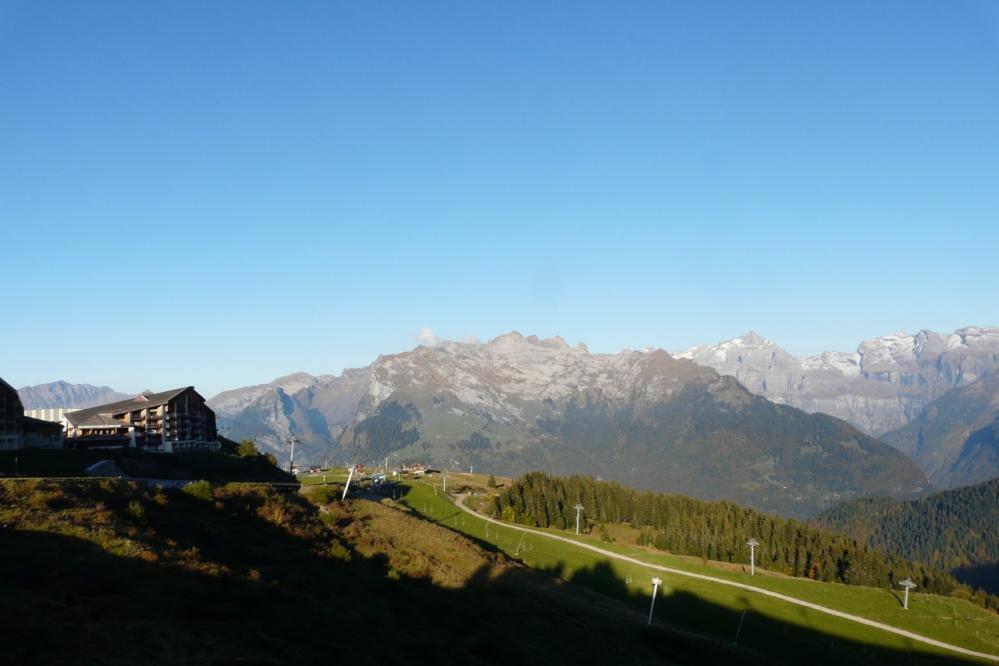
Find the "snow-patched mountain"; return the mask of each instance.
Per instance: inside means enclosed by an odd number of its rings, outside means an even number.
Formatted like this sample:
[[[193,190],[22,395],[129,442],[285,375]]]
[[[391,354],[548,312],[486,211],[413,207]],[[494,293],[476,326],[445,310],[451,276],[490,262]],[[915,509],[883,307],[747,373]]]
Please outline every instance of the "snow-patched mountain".
[[[444,342],[380,358],[367,368],[345,372],[340,377],[295,375],[270,384],[222,393],[211,401],[231,427],[231,438],[254,437],[269,448],[285,451],[289,434],[300,438],[307,459],[369,462],[389,457],[394,463],[419,460],[460,468],[471,466],[499,473],[518,474],[532,469],[593,474],[645,488],[734,500],[792,515],[809,515],[840,500],[877,493],[906,497],[927,488],[926,478],[910,460],[844,422],[825,415],[813,415],[754,396],[736,381],[687,360],[676,360],[664,351],[593,354],[583,345],[571,346],[559,337],[542,339],[513,332],[484,343]]]
[[[106,386],[96,386],[88,384],[71,384],[61,380],[44,384],[22,387],[18,389],[18,394],[25,409],[60,408],[85,408],[125,399],[131,397],[129,394],[120,393]]]
[[[862,341],[855,352],[828,352],[809,357],[796,357],[754,332],[716,344],[696,346],[674,354],[736,378],[751,391],[777,402],[791,405],[809,412],[824,412],[844,419],[869,433],[878,434],[900,428],[917,416],[928,404],[951,389],[974,382],[988,372],[999,367],[999,328],[966,327],[947,335],[924,330],[912,336],[902,332]]]
[[[302,460],[373,461],[388,457],[395,463],[420,460],[454,468],[475,468],[516,475],[536,468],[559,473],[591,473],[642,488],[682,493],[710,499],[730,499],[789,515],[808,516],[841,500],[874,494],[908,497],[928,489],[926,477],[911,460],[839,419],[779,405],[751,393],[736,380],[688,360],[675,359],[663,351],[593,354],[583,345],[571,346],[559,337],[541,339],[512,332],[486,343],[444,342],[378,358],[372,365],[337,376],[292,375],[268,384],[227,391],[209,401],[230,428],[230,438],[252,437],[287,460],[287,437],[294,435],[302,442]]]

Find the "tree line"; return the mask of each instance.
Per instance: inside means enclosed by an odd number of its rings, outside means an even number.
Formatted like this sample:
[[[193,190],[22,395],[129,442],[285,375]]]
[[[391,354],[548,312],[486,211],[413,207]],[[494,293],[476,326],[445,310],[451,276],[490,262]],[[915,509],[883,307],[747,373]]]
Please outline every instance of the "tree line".
[[[588,528],[595,524],[617,523],[630,525],[637,530],[637,543],[673,553],[727,562],[748,562],[748,540],[755,537],[759,542],[756,552],[758,566],[790,575],[825,581],[879,587],[896,587],[899,580],[910,576],[923,591],[969,598],[986,607],[999,611],[999,597],[971,589],[941,569],[880,551],[853,538],[725,501],[705,501],[684,496],[641,491],[585,476],[555,477],[542,472],[530,472],[495,496],[493,509],[505,520],[530,526],[568,529],[575,525],[575,504],[582,504]]]
[[[999,478],[981,484],[954,489],[907,502],[884,498],[862,499],[840,505],[825,512],[812,521],[817,526],[851,535],[879,549],[948,570],[989,565],[999,560]],[[999,580],[993,585],[999,589]]]

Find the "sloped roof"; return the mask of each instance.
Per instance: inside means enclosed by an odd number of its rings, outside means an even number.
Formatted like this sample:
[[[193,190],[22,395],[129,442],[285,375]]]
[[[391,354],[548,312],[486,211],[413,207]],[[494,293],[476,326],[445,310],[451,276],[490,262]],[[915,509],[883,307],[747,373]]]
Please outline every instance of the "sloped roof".
[[[112,415],[150,407],[156,407],[167,403],[175,397],[188,390],[193,390],[193,386],[187,386],[167,391],[155,393],[147,391],[132,398],[107,404],[78,410],[66,414],[65,418],[74,425],[115,425],[120,423],[112,419]]]
[[[16,389],[0,377],[0,390],[7,389],[14,397],[16,401],[17,407],[23,415],[23,405],[21,400],[19,394]]]
[[[20,422],[25,430],[30,432],[47,431],[62,431],[62,425],[57,422],[48,421],[26,416],[20,417]]]

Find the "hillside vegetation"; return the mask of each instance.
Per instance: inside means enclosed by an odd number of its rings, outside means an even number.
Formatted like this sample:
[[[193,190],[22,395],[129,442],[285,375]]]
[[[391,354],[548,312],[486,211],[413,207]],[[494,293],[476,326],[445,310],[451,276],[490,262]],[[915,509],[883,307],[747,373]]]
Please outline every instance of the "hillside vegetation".
[[[0,483],[0,613],[5,633],[4,662],[12,664],[264,664],[315,663],[410,664],[416,659],[446,664],[529,663],[766,663],[744,649],[646,626],[641,614],[602,596],[533,571],[445,529],[364,500],[320,508],[299,494],[273,491],[262,485],[194,483],[187,491],[154,489],[119,480],[70,481],[6,480]]]
[[[984,483],[942,492],[921,499],[905,502],[884,498],[865,499],[843,504],[825,512],[814,520],[815,525],[839,531],[886,552],[953,572],[957,578],[999,594],[999,478]]]
[[[999,475],[999,370],[993,370],[973,383],[949,391],[928,405],[907,425],[882,436],[882,440],[904,452],[918,463],[936,486],[945,489],[982,482]]]
[[[637,491],[612,482],[597,481],[589,477],[575,476],[561,478],[534,471],[497,494],[494,506],[499,515],[525,525],[563,529],[575,524],[575,504],[582,503],[587,520],[598,522],[628,523],[637,530],[636,542],[674,553],[730,562],[746,562],[748,554],[747,540],[758,538],[757,558],[761,567],[799,577],[878,587],[891,587],[904,577],[911,577],[923,590],[975,599],[980,604],[999,610],[999,598],[979,592],[973,595],[972,590],[941,569],[880,552],[860,540],[727,502],[707,502],[682,496]]]
[[[648,613],[650,581],[653,576],[663,579],[663,596],[656,604],[655,617],[660,621],[744,645],[788,664],[898,664],[953,663],[962,657],[895,634],[755,592],[734,589],[725,582],[746,584],[846,613],[989,654],[999,655],[999,615],[961,599],[916,592],[907,611],[895,590],[821,582],[757,570],[757,576],[749,576],[748,567],[671,554],[632,544],[606,541],[552,528],[524,528],[489,519],[490,511],[478,517],[458,508],[432,481],[411,483],[399,501],[419,514],[476,539],[541,570],[630,603]],[[585,546],[594,546],[609,553],[594,552]],[[626,556],[627,561],[614,558],[610,553]],[[669,566],[669,572],[652,566]],[[939,662],[933,655],[944,655]]]

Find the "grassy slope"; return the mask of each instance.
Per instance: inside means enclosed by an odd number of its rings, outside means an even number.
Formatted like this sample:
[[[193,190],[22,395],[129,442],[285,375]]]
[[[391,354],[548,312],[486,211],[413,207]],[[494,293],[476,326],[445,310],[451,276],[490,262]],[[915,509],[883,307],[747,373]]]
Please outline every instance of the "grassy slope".
[[[0,482],[0,611],[7,640],[4,645],[4,663],[187,664],[250,664],[339,662],[410,665],[415,659],[445,664],[520,663],[765,663],[747,650],[643,625],[642,615],[609,598],[563,583],[487,551],[451,531],[370,502],[358,501],[319,510],[300,495],[240,483],[216,488],[211,499],[198,499],[182,491],[153,489],[118,480],[7,480]]]
[[[114,460],[121,470],[130,476],[163,479],[204,479],[215,482],[239,481],[252,482],[293,482],[295,478],[274,466],[261,456],[242,458],[211,452],[187,452],[166,455],[126,449],[97,451],[73,450],[22,449],[0,452],[0,477],[84,477],[88,466],[105,459]]]
[[[413,484],[403,502],[413,509],[522,559],[526,563],[621,598],[634,598],[636,603],[646,603],[651,576],[663,577],[669,593],[659,615],[701,632],[725,635],[726,629],[734,634],[738,621],[724,620],[726,616],[748,609],[739,642],[763,651],[780,649],[782,656],[815,659],[814,653],[834,660],[863,658],[863,650],[852,644],[837,650],[832,647],[838,639],[901,650],[912,650],[921,655],[941,654],[930,646],[912,645],[905,639],[878,630],[771,599],[740,592],[705,582],[661,574],[651,570],[637,571],[632,566],[603,558],[599,555],[503,528],[490,527],[486,536],[486,522],[463,514],[426,484]],[[746,582],[907,629],[973,649],[999,654],[999,616],[961,600],[916,594],[908,611],[903,610],[889,591],[762,575],[752,579],[739,572],[696,564],[691,559],[650,552],[636,547],[626,547],[590,540],[607,549],[619,551],[650,562]],[[819,639],[812,632],[818,630],[824,635]]]

